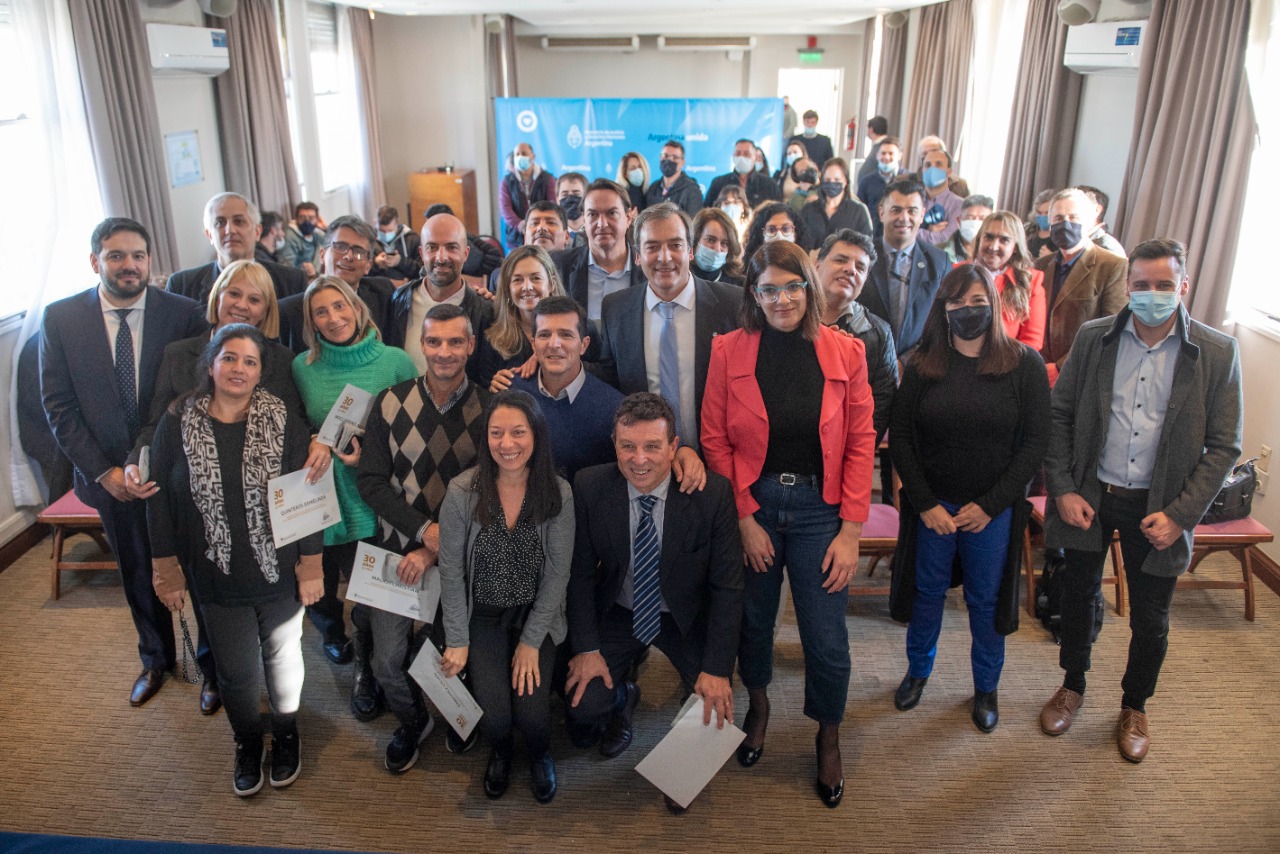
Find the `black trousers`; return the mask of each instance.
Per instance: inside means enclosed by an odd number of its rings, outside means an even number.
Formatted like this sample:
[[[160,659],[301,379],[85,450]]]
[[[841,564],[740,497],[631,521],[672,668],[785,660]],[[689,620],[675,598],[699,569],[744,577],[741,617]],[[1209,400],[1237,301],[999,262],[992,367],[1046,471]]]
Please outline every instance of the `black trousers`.
[[[617,688],[621,686],[628,672],[648,647],[633,636],[633,612],[615,604],[607,612],[600,625],[600,651],[604,658],[615,688],[611,690],[605,686],[602,679],[594,679],[588,684],[577,707],[569,706],[568,711],[569,720],[576,725],[594,725],[606,723],[614,710],[617,697]],[[694,639],[684,638],[670,613],[662,613],[659,633],[652,643],[669,659],[689,688],[694,686],[701,669],[702,644]]]
[[[170,669],[174,666],[176,650],[172,616],[159,600],[152,585],[152,569],[144,500],[121,502],[107,496],[95,502],[87,500],[100,513],[106,538],[117,560],[125,594],[138,636],[138,648],[143,667],[151,669]]]
[[[1128,603],[1131,634],[1127,667],[1121,684],[1126,701],[1140,704],[1154,694],[1158,677],[1168,648],[1169,612],[1177,577],[1157,577],[1140,570],[1153,547],[1139,527],[1146,514],[1146,498],[1128,499],[1104,492],[1094,524],[1101,526],[1104,543],[1109,543],[1113,533],[1118,530],[1129,597]],[[1090,670],[1094,610],[1093,603],[1100,588],[1107,553],[1067,549],[1062,606],[1060,665],[1066,672]]]
[[[556,647],[549,636],[544,639],[539,651],[539,675],[541,684],[530,693],[520,696],[512,687],[512,660],[522,630],[526,607],[504,608],[475,604],[469,624],[470,646],[467,670],[470,675],[470,688],[484,713],[479,723],[495,752],[510,759],[513,749],[513,728],[523,732],[530,758],[535,759],[545,755],[549,745],[551,720],[550,697]]]

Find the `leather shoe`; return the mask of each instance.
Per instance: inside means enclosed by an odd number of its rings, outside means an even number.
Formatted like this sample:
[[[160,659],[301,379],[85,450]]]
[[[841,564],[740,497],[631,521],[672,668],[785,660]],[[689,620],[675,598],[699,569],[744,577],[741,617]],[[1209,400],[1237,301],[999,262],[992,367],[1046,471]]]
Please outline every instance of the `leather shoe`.
[[[918,704],[924,688],[928,681],[928,677],[918,678],[912,677],[908,674],[903,679],[894,696],[894,706],[901,711],[906,711],[912,709]]]
[[[833,787],[827,786],[819,781],[815,781],[815,785],[818,796],[827,808],[834,808],[838,806],[842,799],[844,788],[844,780],[842,777],[839,782]]]
[[[663,798],[664,804],[669,812],[674,815],[681,815],[685,813],[687,808],[681,806],[675,801],[667,795],[663,794]]]
[[[624,752],[633,740],[632,717],[640,696],[640,690],[634,682],[625,682],[623,687],[625,692],[625,701],[622,709],[613,713],[600,742],[600,753],[607,758],[614,758]]]
[[[1145,714],[1136,710],[1122,707],[1119,719],[1117,742],[1120,753],[1127,760],[1134,763],[1139,763],[1144,759],[1148,751],[1150,743],[1147,720]]]
[[[531,781],[531,787],[536,801],[541,804],[549,803],[555,796],[557,789],[557,782],[554,761],[550,754],[546,753],[542,757],[532,760],[530,765]]]
[[[990,733],[997,727],[999,715],[998,710],[997,690],[989,692],[976,692],[973,700],[972,719],[976,727],[983,733]]]
[[[843,776],[831,787],[821,781],[822,766],[834,764],[837,769],[842,766],[839,743],[838,725],[824,725],[820,726],[815,740],[819,775],[815,782],[815,786],[818,796],[828,808],[835,808],[840,804],[843,794],[845,781]]]
[[[353,646],[350,640],[345,637],[335,641],[326,641],[323,645],[324,654],[333,664],[344,665],[350,663],[354,656]]]
[[[1071,725],[1075,714],[1082,706],[1084,701],[1084,696],[1065,687],[1059,687],[1042,709],[1040,715],[1040,725],[1043,732],[1048,735],[1055,736],[1067,732]]]
[[[484,776],[483,784],[485,795],[491,799],[498,799],[504,794],[508,787],[509,783],[511,760],[501,756],[496,752],[492,752]]]
[[[765,697],[762,704],[754,702],[750,705],[742,726],[750,739],[757,726],[757,719],[762,717],[763,721],[759,727],[761,743],[756,747],[748,746],[745,739],[736,750],[737,761],[744,767],[752,767],[759,761],[763,753],[764,747],[763,740],[768,721],[770,709],[767,697]]]
[[[149,668],[143,670],[134,683],[129,700],[130,704],[135,707],[141,706],[148,702],[159,690],[164,680],[164,670]]]
[[[218,686],[215,680],[206,679],[203,684],[200,696],[200,711],[202,715],[209,716],[214,714],[221,708],[222,703]]]

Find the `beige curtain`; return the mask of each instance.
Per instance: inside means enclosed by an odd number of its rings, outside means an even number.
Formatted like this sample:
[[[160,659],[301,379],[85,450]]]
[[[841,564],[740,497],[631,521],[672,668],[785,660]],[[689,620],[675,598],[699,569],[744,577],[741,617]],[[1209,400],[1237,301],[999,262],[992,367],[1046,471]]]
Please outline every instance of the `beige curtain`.
[[[901,122],[902,115],[903,83],[905,72],[905,58],[908,26],[904,25],[896,28],[885,26],[883,30],[880,62],[877,74],[877,113],[885,117],[888,123],[889,135],[900,136],[903,130]]]
[[[949,151],[958,161],[963,155],[963,124],[970,83],[969,78],[973,41],[972,0],[948,0],[920,9],[920,25],[904,122],[903,143],[912,150],[912,163],[918,166],[919,154],[913,148],[921,137],[932,134],[938,135],[946,142]]]
[[[859,139],[855,141],[855,150],[852,156],[856,156],[864,150],[864,137],[866,130],[866,123],[871,116],[868,110],[868,103],[872,78],[871,60],[875,35],[876,18],[869,18],[864,23],[862,38],[862,59],[860,71],[860,87],[858,97],[855,103],[854,117],[858,121]]]
[[[1219,326],[1224,316],[1252,146],[1256,129],[1243,73],[1251,4],[1238,0],[1155,0],[1143,42],[1136,115],[1125,179],[1117,206],[1116,231],[1127,248],[1152,237],[1173,237],[1187,244],[1192,291],[1188,303],[1193,316],[1210,325]]]
[[[1083,77],[1063,65],[1067,27],[1059,18],[1054,3],[1032,2],[1028,8],[1022,52],[1006,149],[1006,162],[998,196],[1001,206],[1022,216],[1029,211],[1035,195],[1044,189],[1061,189],[1067,185]],[[1043,46],[1039,49],[1026,49],[1033,46]]]
[[[79,0],[68,4],[92,148],[105,215],[131,217],[147,227],[152,237],[152,271],[155,276],[175,272],[178,256],[168,189],[169,182],[152,80],[145,30],[135,0]]]
[[[214,79],[226,190],[241,193],[254,200],[263,211],[272,210],[288,217],[301,199],[291,143],[274,4],[271,0],[240,0],[237,11],[229,18],[206,17],[206,25],[227,30],[231,69]]]
[[[383,172],[377,97],[375,89],[376,71],[371,19],[368,10],[349,6],[346,10],[355,85],[355,108],[358,121],[360,142],[363,153],[362,175],[358,186],[354,188],[352,203],[356,211],[370,222],[374,221],[377,208],[386,202],[387,197]]]

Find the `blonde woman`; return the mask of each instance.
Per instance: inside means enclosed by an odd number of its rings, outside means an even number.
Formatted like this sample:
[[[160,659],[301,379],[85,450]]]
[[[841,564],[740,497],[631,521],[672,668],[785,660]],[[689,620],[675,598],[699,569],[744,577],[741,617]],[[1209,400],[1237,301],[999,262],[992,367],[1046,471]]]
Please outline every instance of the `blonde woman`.
[[[1033,267],[1023,225],[1014,213],[1007,211],[995,211],[984,219],[974,239],[973,260],[990,273],[1000,296],[1000,315],[1006,335],[1037,351],[1043,347],[1047,316],[1047,300],[1042,271]]]
[[[616,175],[616,182],[627,189],[630,198],[632,210],[641,211],[645,205],[645,194],[650,182],[650,167],[645,157],[637,152],[631,151],[624,154],[620,159]]]
[[[549,254],[539,246],[522,246],[511,252],[506,258],[500,271],[495,297],[496,312],[494,321],[477,340],[477,377],[481,387],[497,392],[508,387],[512,376],[518,373],[527,378],[536,369],[531,342],[533,331],[533,310],[540,301],[548,296],[565,294]]]

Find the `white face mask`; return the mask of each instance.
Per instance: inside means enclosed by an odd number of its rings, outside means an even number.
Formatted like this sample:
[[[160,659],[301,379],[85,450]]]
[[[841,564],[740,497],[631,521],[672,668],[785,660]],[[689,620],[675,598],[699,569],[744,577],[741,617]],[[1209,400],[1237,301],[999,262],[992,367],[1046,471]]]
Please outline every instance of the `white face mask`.
[[[286,242],[284,238],[279,238],[275,243],[275,251],[277,252],[281,251],[285,248]]]
[[[975,238],[982,225],[982,220],[967,219],[969,220],[960,220],[958,228],[963,240],[967,243],[971,243]]]

